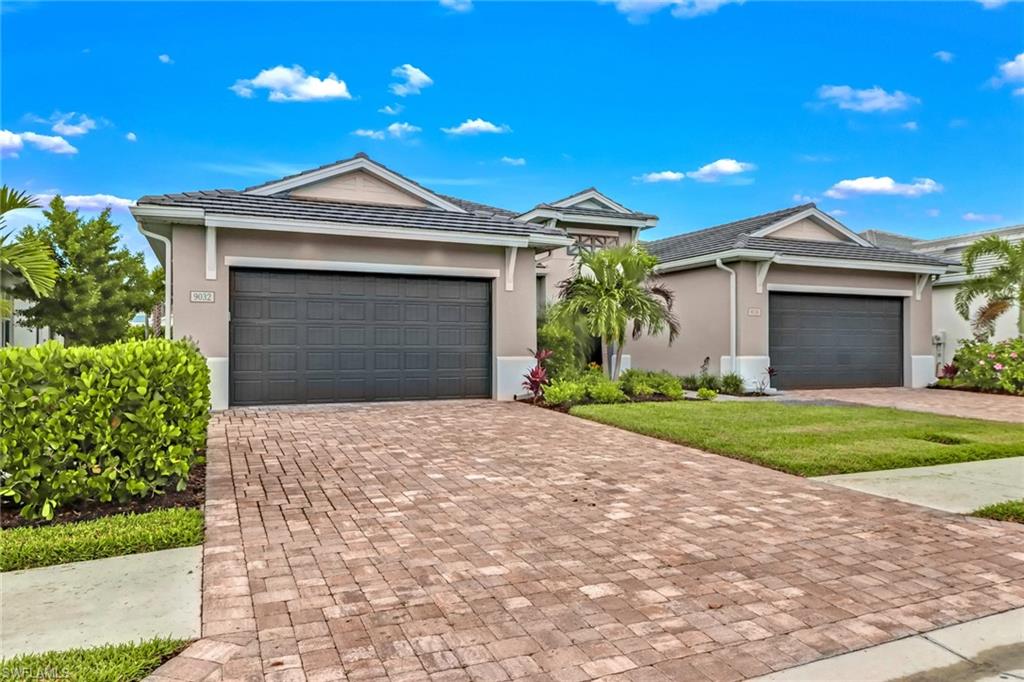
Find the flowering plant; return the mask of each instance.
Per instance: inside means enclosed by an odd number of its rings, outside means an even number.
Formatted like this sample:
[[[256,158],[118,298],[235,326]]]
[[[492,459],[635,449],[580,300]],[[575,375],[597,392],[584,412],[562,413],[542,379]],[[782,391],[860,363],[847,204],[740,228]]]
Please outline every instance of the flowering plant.
[[[1024,395],[1024,338],[1016,338],[995,342],[983,342],[975,340],[964,340],[956,353],[953,363],[944,367],[940,375],[938,386],[957,387]],[[952,366],[953,372],[947,371]]]

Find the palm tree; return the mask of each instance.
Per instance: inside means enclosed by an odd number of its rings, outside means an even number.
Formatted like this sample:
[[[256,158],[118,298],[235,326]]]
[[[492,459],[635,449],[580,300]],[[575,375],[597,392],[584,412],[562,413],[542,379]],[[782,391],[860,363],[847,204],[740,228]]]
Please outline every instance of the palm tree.
[[[653,274],[657,260],[637,244],[581,253],[574,268],[573,276],[560,284],[560,296],[564,303],[558,309],[558,313],[580,321],[590,334],[601,339],[605,358],[605,374],[613,380],[618,378],[628,330],[632,325],[632,337],[637,340],[645,334],[656,335],[668,329],[670,345],[679,334],[679,323],[672,310],[675,295]]]
[[[964,319],[969,320],[976,335],[986,337],[994,333],[996,320],[1016,304],[1018,310],[1017,323],[1018,336],[1024,337],[1024,241],[1012,243],[993,234],[975,242],[964,250],[962,260],[969,278],[962,284],[956,294],[954,303],[957,311]],[[996,262],[983,273],[976,274],[980,259],[990,257]],[[973,320],[969,319],[971,304],[978,298],[984,299]]]
[[[48,245],[39,239],[23,237],[11,239],[11,234],[1,234],[6,227],[6,214],[14,210],[38,207],[31,196],[2,185],[0,189],[0,279],[7,271],[22,278],[37,296],[48,296],[52,291],[56,281],[57,264],[52,251]],[[12,313],[12,302],[2,297],[2,278],[0,281],[0,317],[7,317]]]

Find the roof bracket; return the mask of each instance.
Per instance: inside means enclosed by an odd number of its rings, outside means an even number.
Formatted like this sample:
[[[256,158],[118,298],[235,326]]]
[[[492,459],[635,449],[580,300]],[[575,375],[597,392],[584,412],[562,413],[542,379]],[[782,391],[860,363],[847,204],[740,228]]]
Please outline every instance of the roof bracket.
[[[923,290],[931,278],[931,275],[927,274],[916,274],[915,278],[914,297],[916,301],[921,301]]]
[[[505,291],[514,291],[514,278],[518,247],[513,246],[505,248],[506,263],[505,266]]]
[[[771,260],[765,260],[756,262],[756,293],[760,294],[764,292],[764,283],[769,269],[773,261]]]

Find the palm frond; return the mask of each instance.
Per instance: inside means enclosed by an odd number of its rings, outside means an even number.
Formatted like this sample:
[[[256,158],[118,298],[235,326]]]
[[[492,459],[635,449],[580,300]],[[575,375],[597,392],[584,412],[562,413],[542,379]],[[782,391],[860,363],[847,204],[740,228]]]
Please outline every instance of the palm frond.
[[[987,301],[979,308],[971,322],[971,326],[976,336],[983,337],[988,337],[995,333],[995,325],[998,318],[1012,307],[1013,301],[1007,298],[995,298]]]
[[[44,297],[52,293],[57,277],[57,265],[50,246],[40,239],[24,236],[8,244],[4,243],[7,239],[0,237],[0,267],[9,270],[22,277],[36,295]]]
[[[33,197],[26,192],[14,190],[5,184],[0,187],[0,230],[6,226],[5,215],[10,211],[22,209],[37,208],[38,206]]]
[[[977,240],[969,245],[963,252],[961,259],[968,275],[974,274],[978,259],[986,256],[994,256],[1003,263],[1009,263],[1017,259],[1017,248],[1010,242],[996,235],[990,235]]]

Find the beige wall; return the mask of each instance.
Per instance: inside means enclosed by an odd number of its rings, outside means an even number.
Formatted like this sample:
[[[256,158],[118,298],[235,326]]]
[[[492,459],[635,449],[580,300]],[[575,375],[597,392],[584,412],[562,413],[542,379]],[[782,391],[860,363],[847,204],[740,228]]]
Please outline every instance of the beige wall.
[[[835,234],[810,218],[806,218],[766,235],[770,238],[783,238],[805,240],[841,242],[848,240]]]
[[[331,201],[419,207],[428,206],[427,202],[413,195],[399,189],[363,171],[357,171],[337,176],[314,184],[302,186],[290,192],[290,197],[311,198]]]
[[[727,273],[712,267],[670,273],[664,276],[664,282],[675,294],[674,311],[680,322],[681,330],[679,337],[669,347],[667,334],[627,341],[627,352],[631,355],[632,367],[653,370],[667,370],[677,374],[697,373],[705,357],[710,357],[709,369],[713,373],[718,373],[720,356],[729,354],[729,277]]]
[[[496,356],[525,356],[536,340],[535,281],[533,249],[519,249],[515,271],[514,291],[505,291],[505,250],[499,247],[343,237],[250,230],[219,229],[217,236],[217,280],[207,280],[205,273],[205,228],[175,225],[173,233],[173,259],[174,333],[176,337],[192,336],[207,357],[226,357],[228,353],[228,267],[223,263],[226,256],[237,256],[301,260],[336,261],[488,269],[500,272],[493,286],[493,347]],[[215,303],[191,303],[189,293],[195,290],[214,291]]]

